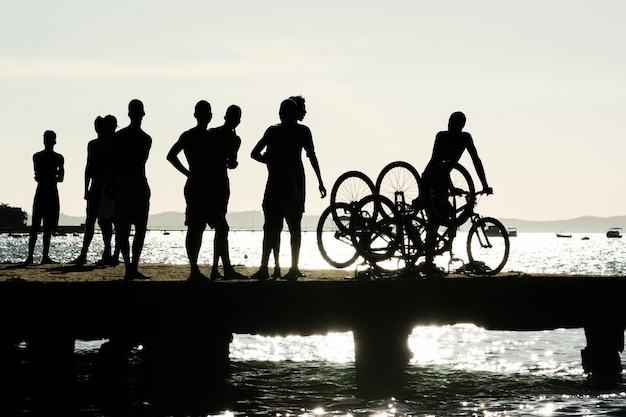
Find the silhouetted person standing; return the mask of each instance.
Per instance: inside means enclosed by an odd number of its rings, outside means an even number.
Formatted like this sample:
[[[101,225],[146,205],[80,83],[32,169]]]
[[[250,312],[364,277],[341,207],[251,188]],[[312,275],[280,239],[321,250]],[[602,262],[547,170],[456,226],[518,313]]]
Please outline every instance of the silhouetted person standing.
[[[252,277],[263,281],[269,278],[268,267],[270,252],[279,245],[277,241],[284,219],[290,231],[292,261],[290,271],[282,278],[295,281],[300,274],[298,266],[301,240],[301,222],[305,201],[305,174],[301,154],[304,149],[319,181],[319,190],[322,198],[326,197],[326,190],[323,184],[318,161],[315,152],[311,133],[308,127],[298,123],[298,108],[295,100],[287,99],[281,103],[279,114],[281,123],[268,128],[251,153],[251,158],[268,165],[268,177],[263,202],[263,207],[265,218],[261,267]]]
[[[175,168],[187,177],[184,192],[186,203],[185,223],[187,230],[185,245],[190,264],[190,269],[189,281],[200,281],[209,279],[200,270],[198,264],[198,258],[201,247],[203,234],[205,230],[208,219],[210,173],[207,159],[208,145],[208,134],[207,127],[212,118],[211,106],[207,101],[201,100],[195,105],[194,116],[197,122],[196,126],[184,132],[168,152],[167,159]],[[184,152],[188,167],[182,164],[178,156],[180,152]]]
[[[60,154],[53,151],[56,143],[56,133],[49,130],[44,132],[43,138],[44,144],[44,150],[33,154],[34,173],[37,184],[33,207],[32,221],[28,247],[28,254],[24,264],[32,264],[38,231],[41,223],[43,222],[43,250],[41,264],[48,264],[53,263],[49,256],[50,245],[52,230],[57,228],[60,211],[60,204],[57,183],[62,182],[64,178],[64,157]]]
[[[151,137],[141,129],[141,124],[145,115],[143,103],[139,100],[135,99],[129,102],[129,111],[130,125],[117,132],[114,138],[114,157],[116,161],[117,188],[114,220],[116,224],[116,238],[124,260],[126,280],[145,279],[149,278],[138,271],[138,265],[143,246],[147,228],[151,192],[145,173],[145,168],[152,142]],[[132,246],[132,258],[129,239],[130,235],[131,225],[135,225],[135,234]]]
[[[280,249],[280,242],[282,230],[282,223],[281,223],[275,243],[275,245],[272,250],[274,257],[274,261],[275,265],[274,270],[272,274],[272,278],[280,278],[281,272],[279,257]],[[299,96],[292,96],[288,97],[295,102],[297,106],[297,120],[301,122],[304,118],[306,114],[305,100],[302,96],[298,95]]]
[[[111,157],[113,136],[117,127],[117,119],[110,115],[105,117],[98,116],[94,122],[97,138],[90,141],[87,148],[87,160],[84,179],[84,197],[86,201],[86,216],[84,238],[80,254],[72,263],[83,266],[87,261],[87,255],[90,244],[93,238],[96,220],[101,230],[104,244],[102,259],[97,263],[104,266],[114,264],[111,253],[112,231],[112,219],[114,208],[114,196],[110,195],[110,185],[112,181],[112,165]]]
[[[229,226],[226,219],[226,215],[230,196],[230,183],[228,175],[228,169],[235,169],[238,165],[237,156],[241,143],[241,139],[236,133],[236,127],[240,124],[242,112],[239,106],[231,105],[227,109],[222,126],[209,130],[209,147],[210,193],[211,203],[209,221],[209,225],[215,228],[213,265],[211,275],[211,279],[221,278],[226,279],[243,279],[248,278],[234,270],[230,262],[228,240]],[[225,274],[222,278],[219,272],[218,264],[221,257]]]
[[[467,132],[463,131],[466,121],[466,116],[461,112],[455,112],[450,115],[448,126],[448,130],[437,133],[431,158],[424,171],[422,176],[422,180],[426,190],[433,190],[436,194],[438,188],[442,188],[442,184],[435,184],[432,177],[436,169],[442,162],[447,161],[458,162],[465,150],[469,152],[477,174],[481,182],[484,192],[491,194],[493,191],[488,185],[483,166],[476,149],[471,135]],[[435,245],[437,230],[439,225],[434,221],[435,215],[428,215],[428,222],[426,242],[426,259],[425,272],[440,272],[433,263],[435,252]],[[447,191],[442,189],[440,192],[445,194]]]

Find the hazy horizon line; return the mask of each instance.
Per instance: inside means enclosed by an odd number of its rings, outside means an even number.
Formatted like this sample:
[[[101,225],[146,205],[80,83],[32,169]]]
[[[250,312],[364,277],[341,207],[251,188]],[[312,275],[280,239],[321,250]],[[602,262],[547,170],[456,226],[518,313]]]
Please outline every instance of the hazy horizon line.
[[[626,214],[620,214],[616,215],[605,216],[593,215],[580,215],[575,217],[552,219],[531,219],[518,217],[500,216],[487,216],[490,217],[494,217],[498,219],[503,219],[519,221],[534,222],[553,222],[575,220],[587,218],[604,219],[608,219],[620,217],[626,217]],[[152,214],[149,214],[149,217],[169,214],[182,215],[184,216],[184,211],[175,211],[171,210],[169,211],[165,211]],[[242,210],[240,211],[231,211],[226,214],[228,215],[232,215],[248,213],[258,213],[262,214],[263,210]],[[72,215],[61,212],[59,215],[71,218],[84,218],[86,215]],[[309,213],[305,212],[303,217],[318,217],[323,213]],[[30,219],[30,213],[29,215],[29,221]]]

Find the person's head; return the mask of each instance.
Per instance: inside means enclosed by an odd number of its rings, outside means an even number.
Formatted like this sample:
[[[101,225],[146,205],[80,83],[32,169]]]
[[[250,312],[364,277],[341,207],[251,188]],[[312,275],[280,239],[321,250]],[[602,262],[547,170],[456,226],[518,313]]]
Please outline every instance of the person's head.
[[[103,129],[105,121],[103,117],[99,116],[98,115],[94,121],[94,128],[95,130],[98,134],[99,136],[103,131]]]
[[[233,129],[237,127],[240,123],[241,119],[242,111],[240,107],[236,105],[230,105],[227,109],[224,117],[225,123],[227,126]]]
[[[210,105],[206,100],[201,100],[196,103],[194,111],[194,116],[198,121],[200,123],[204,123],[208,124],[212,118],[212,110]]]
[[[44,132],[43,137],[44,145],[46,149],[52,149],[56,143],[56,134],[53,130],[48,130]]]
[[[280,106],[279,115],[281,122],[286,123],[296,123],[298,115],[297,110],[297,106],[296,102],[290,99],[287,99],[282,101]]]
[[[118,126],[116,117],[112,115],[108,115],[103,118],[102,129],[102,133],[106,135],[112,135],[116,130]]]
[[[138,99],[134,99],[129,102],[128,109],[128,115],[131,121],[137,121],[142,119],[145,115],[144,106],[142,102]]]
[[[448,126],[448,130],[450,131],[454,131],[458,132],[462,131],[462,130],[465,125],[466,121],[466,117],[462,112],[458,111],[453,113],[452,113],[449,119]]]
[[[302,121],[304,118],[307,112],[306,113],[305,98],[300,95],[296,96],[292,96],[288,98],[296,103],[297,107],[297,120]]]

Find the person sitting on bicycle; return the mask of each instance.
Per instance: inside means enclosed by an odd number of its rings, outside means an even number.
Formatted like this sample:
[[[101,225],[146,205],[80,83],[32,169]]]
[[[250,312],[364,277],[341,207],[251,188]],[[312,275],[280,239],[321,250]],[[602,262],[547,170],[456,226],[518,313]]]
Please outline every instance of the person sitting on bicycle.
[[[455,112],[450,115],[448,126],[448,130],[438,132],[435,139],[432,156],[425,169],[422,176],[422,181],[426,190],[437,193],[437,189],[442,188],[442,193],[446,192],[446,184],[437,184],[433,183],[432,175],[438,165],[446,161],[458,162],[465,150],[468,151],[472,159],[476,172],[481,182],[484,193],[492,194],[493,190],[488,185],[482,163],[479,157],[470,133],[463,131],[466,121],[466,116],[461,112]],[[425,272],[438,272],[433,262],[436,250],[435,246],[437,231],[439,224],[433,221],[434,216],[430,215],[428,217],[429,221],[427,229],[426,246]]]

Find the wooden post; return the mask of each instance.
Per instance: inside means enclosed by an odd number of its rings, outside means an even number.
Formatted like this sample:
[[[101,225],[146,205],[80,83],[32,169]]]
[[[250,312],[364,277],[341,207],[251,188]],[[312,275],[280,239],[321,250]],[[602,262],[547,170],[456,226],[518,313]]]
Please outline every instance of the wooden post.
[[[355,347],[355,366],[357,387],[366,394],[385,395],[391,395],[404,384],[404,371],[412,354],[408,346],[408,337],[412,328],[402,325],[385,325],[376,323],[368,326],[363,325],[353,331]]]
[[[222,398],[223,389],[229,372],[229,347],[233,334],[221,328],[214,328],[198,323],[194,329],[188,324],[177,330],[170,327],[169,331],[145,342],[144,351],[152,395],[155,404],[160,410],[175,414],[194,414],[206,408],[206,404],[211,404]]]
[[[62,414],[74,407],[72,396],[75,392],[74,344],[75,339],[61,330],[58,335],[53,329],[40,329],[37,335],[26,340],[32,381],[32,390],[33,408],[36,412],[53,410]]]
[[[622,367],[619,352],[622,352],[624,348],[624,325],[609,321],[602,321],[584,327],[587,345],[581,352],[583,368],[586,373],[594,377],[605,379],[611,379],[620,378],[622,371]]]

